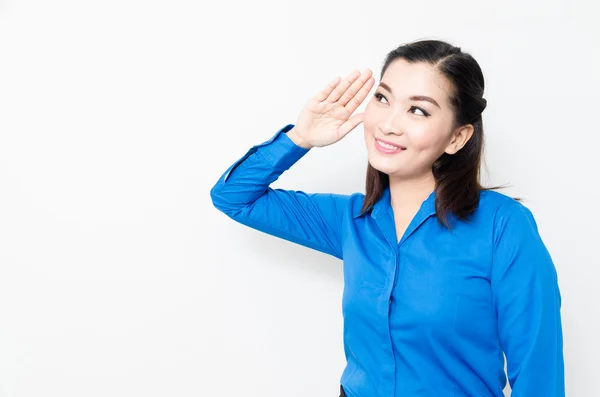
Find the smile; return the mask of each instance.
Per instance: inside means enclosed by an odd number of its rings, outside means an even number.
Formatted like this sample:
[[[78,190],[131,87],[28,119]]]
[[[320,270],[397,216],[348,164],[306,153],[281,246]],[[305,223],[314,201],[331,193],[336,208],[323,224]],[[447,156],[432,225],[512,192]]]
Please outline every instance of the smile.
[[[375,145],[377,150],[381,152],[386,154],[397,153],[404,151],[407,148],[401,146],[397,146],[389,143],[383,142],[375,138]]]

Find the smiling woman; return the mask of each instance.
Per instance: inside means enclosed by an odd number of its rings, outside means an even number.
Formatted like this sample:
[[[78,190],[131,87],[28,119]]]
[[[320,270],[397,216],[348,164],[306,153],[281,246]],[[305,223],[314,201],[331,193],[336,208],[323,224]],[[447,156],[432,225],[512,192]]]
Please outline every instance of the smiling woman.
[[[513,397],[561,397],[565,394],[560,290],[554,264],[541,238],[533,214],[518,201],[481,185],[478,178],[483,146],[484,79],[480,67],[472,56],[446,42],[430,40],[405,44],[387,54],[380,80],[363,113],[353,114],[375,85],[371,70],[354,71],[344,79],[335,78],[306,102],[295,123],[282,127],[270,139],[253,147],[223,173],[210,192],[214,206],[231,218],[250,227],[344,260],[344,287],[342,306],[344,322],[344,350],[347,362],[340,379],[340,396],[359,397],[473,396],[502,397],[506,381],[504,353]],[[306,193],[301,191],[270,188],[270,184],[312,149],[337,143],[363,121],[368,163],[365,194]]]
[[[438,218],[447,225],[446,214],[451,213],[465,219],[475,210],[479,192],[486,189],[479,184],[479,173],[483,147],[483,128],[481,115],[488,102],[483,98],[484,84],[483,75],[476,61],[469,55],[462,52],[445,54],[430,41],[398,48],[388,55],[382,71],[383,78],[365,112],[364,125],[366,144],[369,155],[369,163],[367,175],[367,193],[363,207],[363,211],[375,203],[389,184],[412,185],[415,179],[423,181],[426,186],[437,185],[436,209]],[[406,156],[377,156],[380,146],[377,142],[386,142],[388,146],[384,154],[393,154],[399,151],[390,151],[390,145],[398,147],[411,147]],[[470,77],[470,84],[461,84]]]

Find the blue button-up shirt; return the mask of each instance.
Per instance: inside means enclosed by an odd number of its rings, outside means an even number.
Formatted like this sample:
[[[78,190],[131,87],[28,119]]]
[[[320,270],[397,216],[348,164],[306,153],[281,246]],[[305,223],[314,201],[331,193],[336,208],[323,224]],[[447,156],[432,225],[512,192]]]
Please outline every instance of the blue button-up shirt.
[[[426,199],[398,242],[388,188],[370,212],[360,213],[364,197],[361,193],[347,195],[275,189],[268,186],[309,151],[293,143],[286,134],[294,125],[289,123],[267,141],[254,147],[227,169],[211,190],[214,206],[234,220],[266,233],[343,259],[344,288],[342,302],[346,364],[340,382],[349,397],[502,397],[506,381],[504,353],[513,397],[559,397],[565,394],[560,292],[554,263],[540,237],[533,215],[524,205],[503,194],[492,191],[481,191],[479,205],[470,221],[452,220],[450,230],[440,224],[435,216],[435,191]]]

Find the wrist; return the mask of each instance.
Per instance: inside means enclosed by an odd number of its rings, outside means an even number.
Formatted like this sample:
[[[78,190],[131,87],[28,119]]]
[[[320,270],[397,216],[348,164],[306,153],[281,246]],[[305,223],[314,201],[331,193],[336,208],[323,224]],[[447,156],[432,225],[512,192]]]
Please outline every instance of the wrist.
[[[286,134],[294,144],[301,147],[305,149],[309,149],[313,148],[313,146],[307,143],[300,138],[296,132],[296,131],[295,127],[290,130],[286,132]]]

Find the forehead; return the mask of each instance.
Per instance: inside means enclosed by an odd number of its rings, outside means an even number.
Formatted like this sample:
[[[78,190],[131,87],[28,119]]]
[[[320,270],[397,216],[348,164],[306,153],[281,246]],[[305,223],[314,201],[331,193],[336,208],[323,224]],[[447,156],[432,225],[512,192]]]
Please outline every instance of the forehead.
[[[447,103],[447,99],[451,91],[451,85],[446,78],[439,73],[432,65],[424,62],[411,63],[401,58],[393,61],[388,67],[381,80],[386,83],[392,90],[396,99],[405,98],[414,95],[423,95],[432,97],[441,104],[442,102]]]

